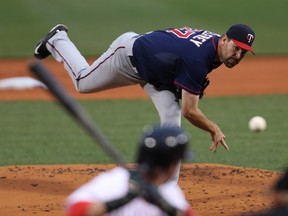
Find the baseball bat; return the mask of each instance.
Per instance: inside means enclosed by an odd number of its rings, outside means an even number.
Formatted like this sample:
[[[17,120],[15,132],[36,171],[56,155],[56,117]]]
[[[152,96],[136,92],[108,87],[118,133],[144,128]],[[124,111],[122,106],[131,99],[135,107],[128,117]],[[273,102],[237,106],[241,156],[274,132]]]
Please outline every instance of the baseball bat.
[[[57,98],[60,103],[66,110],[83,128],[100,146],[117,164],[121,166],[126,167],[126,162],[122,156],[116,151],[112,145],[97,126],[91,119],[85,111],[68,93],[60,83],[56,80],[48,69],[37,60],[30,64],[30,70],[45,84],[52,94]]]

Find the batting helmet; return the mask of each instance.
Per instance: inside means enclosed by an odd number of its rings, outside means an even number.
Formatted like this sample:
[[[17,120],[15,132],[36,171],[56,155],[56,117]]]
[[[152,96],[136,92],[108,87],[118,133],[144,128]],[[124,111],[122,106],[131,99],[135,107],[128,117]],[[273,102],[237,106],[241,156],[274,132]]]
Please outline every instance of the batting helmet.
[[[137,163],[141,165],[145,165],[149,168],[156,167],[154,166],[165,168],[178,161],[185,158],[184,157],[188,147],[188,142],[189,140],[187,135],[181,128],[177,127],[172,127],[164,126],[166,127],[154,126],[156,127],[149,126],[144,130],[144,134],[140,140],[137,157]]]

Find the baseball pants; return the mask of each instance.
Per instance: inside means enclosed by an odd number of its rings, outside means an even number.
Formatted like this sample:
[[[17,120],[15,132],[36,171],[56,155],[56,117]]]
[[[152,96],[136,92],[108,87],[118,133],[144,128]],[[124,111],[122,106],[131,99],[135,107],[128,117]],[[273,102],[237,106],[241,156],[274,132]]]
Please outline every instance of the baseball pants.
[[[181,122],[181,110],[179,104],[175,101],[175,97],[173,93],[167,90],[159,91],[156,90],[153,85],[145,82],[139,75],[136,68],[131,63],[129,56],[133,56],[133,45],[138,36],[138,34],[131,32],[124,33],[115,40],[110,46],[107,51],[102,54],[99,58],[90,65],[88,63],[70,39],[65,31],[61,31],[51,38],[46,45],[48,49],[56,60],[64,64],[64,67],[68,72],[77,91],[81,93],[90,93],[97,92],[113,88],[138,84],[141,85],[144,90],[151,98],[159,114],[161,125],[175,125],[180,126]]]

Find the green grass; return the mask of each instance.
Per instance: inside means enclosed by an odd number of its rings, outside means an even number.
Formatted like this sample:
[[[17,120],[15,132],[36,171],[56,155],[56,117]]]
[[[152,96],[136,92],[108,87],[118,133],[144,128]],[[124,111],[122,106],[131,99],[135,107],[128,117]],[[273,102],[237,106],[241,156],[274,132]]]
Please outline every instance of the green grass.
[[[207,141],[208,135],[204,132],[199,132],[198,129],[193,128],[192,133],[195,139],[194,146],[197,156],[197,161],[203,162],[208,161],[214,163],[220,163],[251,167],[255,167],[271,169],[280,169],[284,164],[288,164],[288,150],[287,141],[288,135],[287,131],[288,127],[288,122],[284,119],[288,119],[288,111],[286,110],[288,95],[274,95],[272,96],[231,97],[215,98],[211,98],[202,102],[203,110],[211,119],[216,121],[221,127],[226,136],[226,140],[230,147],[230,151],[226,152],[223,148],[215,154],[208,153],[208,146]],[[268,124],[267,130],[262,133],[253,133],[248,130],[248,120],[255,115],[263,116],[267,120]]]
[[[103,0],[87,0],[83,1],[75,0],[1,0],[0,5],[0,35],[1,39],[0,50],[0,57],[32,57],[35,44],[39,39],[45,35],[47,31],[57,23],[65,23],[69,28],[69,35],[83,53],[84,55],[97,56],[107,49],[114,38],[126,31],[135,31],[141,33],[162,28],[188,26],[208,29],[216,32],[220,34],[225,32],[229,26],[235,23],[246,23],[255,29],[256,35],[256,39],[254,45],[257,54],[287,54],[288,50],[285,36],[288,34],[287,23],[288,17],[287,12],[288,2],[285,0],[272,1],[268,0],[255,0],[251,1],[245,0],[238,4],[234,4],[227,0],[218,1],[210,0],[202,1],[180,0],[148,0],[142,1],[120,0],[111,0],[107,1]]]
[[[230,147],[230,152],[225,151],[222,147],[215,153],[209,152],[210,140],[210,135],[205,132],[190,125],[187,121],[183,119],[183,125],[191,135],[191,147],[196,155],[195,163],[214,163],[277,170],[282,169],[287,163],[288,148],[287,144],[288,136],[288,113],[287,109],[288,103],[288,95],[270,95],[272,96],[228,97],[205,98],[201,101],[200,106],[207,116],[219,124],[227,137],[227,142]],[[32,101],[0,101],[0,134],[1,140],[0,165],[39,164],[113,163],[82,129],[55,102]],[[137,141],[144,125],[158,122],[158,116],[151,100],[97,100],[95,101],[80,101],[80,103],[113,144],[129,162],[133,162]],[[253,133],[248,130],[248,120],[255,115],[260,115],[267,119],[268,124],[267,131],[260,133]]]

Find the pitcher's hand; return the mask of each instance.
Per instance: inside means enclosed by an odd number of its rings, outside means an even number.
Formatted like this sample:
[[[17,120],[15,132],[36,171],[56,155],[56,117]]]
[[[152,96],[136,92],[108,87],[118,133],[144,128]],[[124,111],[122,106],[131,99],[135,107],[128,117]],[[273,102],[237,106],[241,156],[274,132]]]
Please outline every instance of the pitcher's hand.
[[[216,133],[211,135],[212,137],[212,145],[210,147],[210,151],[216,152],[218,147],[219,147],[220,144],[224,146],[223,147],[228,151],[229,149],[228,145],[226,143],[225,139],[225,135],[220,131]]]

